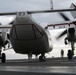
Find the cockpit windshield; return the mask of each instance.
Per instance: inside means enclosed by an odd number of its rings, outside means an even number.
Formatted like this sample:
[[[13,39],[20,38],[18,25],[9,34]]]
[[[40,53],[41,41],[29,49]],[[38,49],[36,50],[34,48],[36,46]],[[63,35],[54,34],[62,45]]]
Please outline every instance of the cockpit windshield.
[[[29,40],[40,39],[38,38],[42,37],[42,35],[40,31],[32,24],[28,24],[26,25],[17,25],[13,26],[12,31],[12,38],[18,40],[16,39],[21,40]]]

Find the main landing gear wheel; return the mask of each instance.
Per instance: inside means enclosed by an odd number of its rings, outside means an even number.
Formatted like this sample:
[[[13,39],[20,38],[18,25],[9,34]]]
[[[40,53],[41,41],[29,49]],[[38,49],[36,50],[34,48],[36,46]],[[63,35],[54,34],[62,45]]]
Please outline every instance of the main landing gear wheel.
[[[73,55],[72,51],[70,50],[68,50],[68,59],[72,59]]]
[[[46,61],[46,57],[44,56],[39,56],[39,61],[42,62]]]
[[[2,53],[2,55],[1,59],[2,63],[5,63],[6,59],[6,57],[5,53]]]

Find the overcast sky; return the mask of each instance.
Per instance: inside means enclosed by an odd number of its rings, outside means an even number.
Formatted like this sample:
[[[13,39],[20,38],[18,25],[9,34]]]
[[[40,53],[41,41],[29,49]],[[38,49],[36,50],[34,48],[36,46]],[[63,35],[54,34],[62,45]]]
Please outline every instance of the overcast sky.
[[[51,8],[50,6],[51,6],[50,4],[50,0],[0,0],[0,12],[9,12],[20,11],[24,11],[39,10],[47,10]],[[37,22],[44,26],[46,24],[54,22],[64,21],[65,20],[61,18],[58,14],[59,13],[50,13],[46,14],[34,14],[32,15],[34,19],[35,21],[36,19],[36,23]],[[56,9],[69,8],[71,4],[72,3],[76,4],[76,0],[53,0],[53,8]],[[61,41],[57,42],[54,41],[56,41],[54,37],[54,36],[58,34],[62,31],[64,30],[56,30],[58,31],[54,30],[54,31],[50,31],[51,34],[53,38],[53,42],[55,46],[58,45],[60,45],[58,46],[65,44],[63,42],[63,38],[65,37],[63,37]],[[8,24],[10,20],[11,22],[12,18],[13,17],[9,17],[9,18],[5,16],[4,17],[0,17],[0,20],[2,24]],[[70,17],[72,16],[68,13],[66,13],[70,19],[74,19]]]
[[[40,10],[46,9],[50,9],[50,0],[0,0],[0,12],[4,12],[15,11],[20,11],[33,10],[39,10],[42,9]],[[71,3],[76,3],[76,1],[74,0],[53,0],[54,6],[54,8],[68,8],[69,7]]]
[[[51,7],[50,2],[50,0],[0,0],[0,12],[8,12],[21,11],[37,10],[46,10],[51,8],[50,5]],[[63,21],[63,19],[61,19],[57,13],[52,13],[50,14],[34,14],[33,16],[35,20],[39,23],[47,23],[54,22]],[[72,3],[76,4],[76,0],[53,0],[53,8],[55,9],[68,8],[70,7],[71,3]],[[5,20],[4,20],[1,16],[0,21],[2,20],[3,23],[7,23],[5,22],[9,20],[10,21],[9,19]]]

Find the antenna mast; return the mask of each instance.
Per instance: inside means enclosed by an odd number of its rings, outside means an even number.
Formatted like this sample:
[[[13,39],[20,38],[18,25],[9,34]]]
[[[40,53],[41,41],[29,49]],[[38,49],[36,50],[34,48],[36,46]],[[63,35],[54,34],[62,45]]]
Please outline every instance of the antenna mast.
[[[52,11],[53,9],[53,0],[50,0],[50,5]]]

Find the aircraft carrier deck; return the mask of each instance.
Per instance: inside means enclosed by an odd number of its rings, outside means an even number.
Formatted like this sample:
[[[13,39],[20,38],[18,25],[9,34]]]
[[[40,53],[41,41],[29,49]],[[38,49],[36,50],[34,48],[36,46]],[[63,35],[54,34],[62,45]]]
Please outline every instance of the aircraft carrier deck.
[[[39,62],[39,60],[37,59],[27,60],[29,59],[17,60],[7,60],[6,63],[1,63],[0,61],[0,75],[76,75],[76,57],[74,58],[72,59],[74,60],[69,60],[66,58],[49,58],[45,61],[47,62]]]

